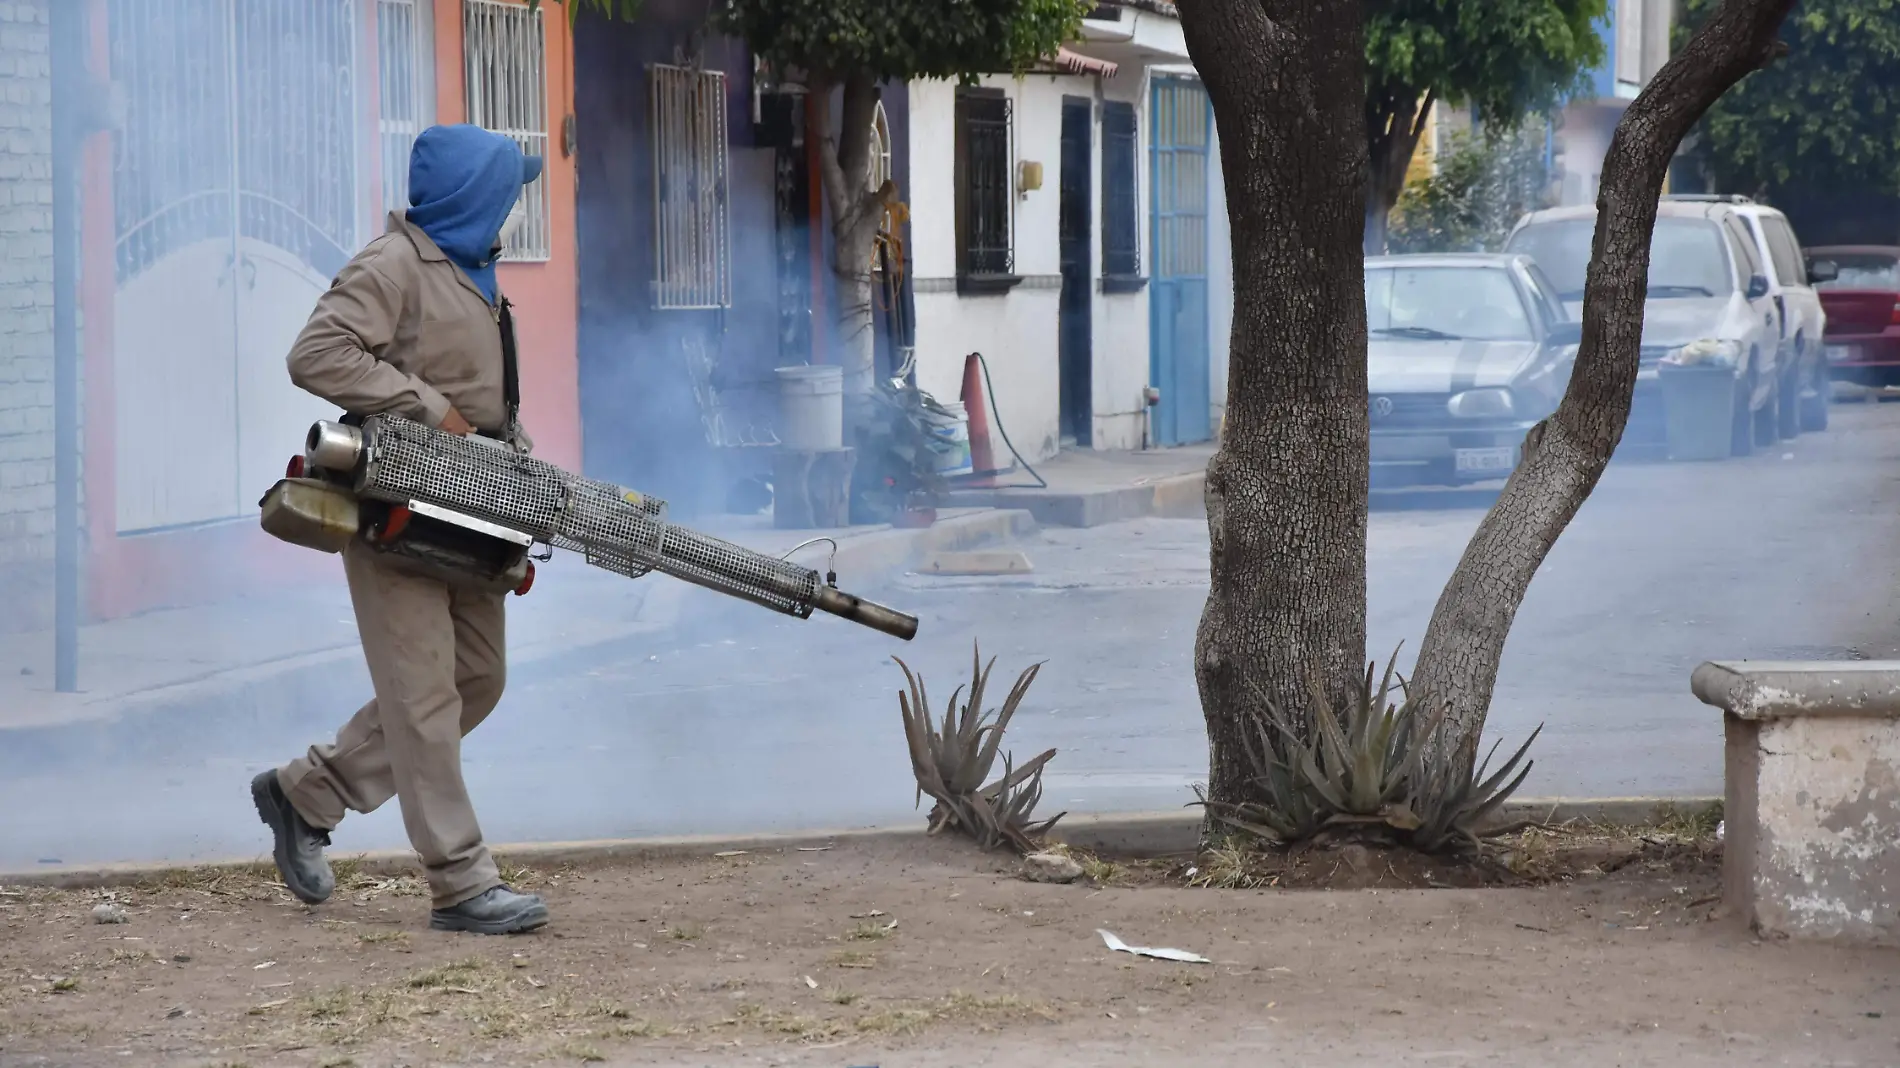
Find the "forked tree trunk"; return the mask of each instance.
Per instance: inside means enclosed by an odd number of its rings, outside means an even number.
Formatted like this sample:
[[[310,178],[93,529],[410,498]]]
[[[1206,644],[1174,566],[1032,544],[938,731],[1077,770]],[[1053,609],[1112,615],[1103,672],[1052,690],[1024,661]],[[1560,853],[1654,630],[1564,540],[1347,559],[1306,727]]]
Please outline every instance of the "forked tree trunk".
[[[1363,109],[1364,34],[1361,4],[1283,0],[1190,0],[1179,7],[1189,51],[1210,95],[1218,127],[1232,237],[1235,298],[1226,415],[1221,441],[1208,467],[1205,493],[1210,537],[1210,591],[1196,638],[1196,674],[1210,741],[1210,794],[1220,801],[1244,801],[1252,790],[1239,732],[1264,696],[1296,716],[1307,711],[1309,681],[1317,671],[1336,695],[1361,671],[1365,640],[1365,564],[1368,449],[1366,330],[1361,246],[1365,216],[1366,144]]]
[[[1626,427],[1637,377],[1650,245],[1662,184],[1676,149],[1695,122],[1731,86],[1778,54],[1777,31],[1796,0],[1726,0],[1629,106],[1617,127],[1602,168],[1597,224],[1586,282],[1581,345],[1566,392],[1556,412],[1532,430],[1525,444],[1523,460],[1475,534],[1438,601],[1421,647],[1411,689],[1450,706],[1448,744],[1456,744],[1468,760],[1475,754],[1508,632],[1531,580],[1552,546],[1596,485]]]
[[[872,392],[875,374],[874,293],[873,265],[876,239],[887,199],[896,196],[895,185],[887,180],[879,189],[870,188],[874,157],[870,134],[879,97],[878,85],[870,76],[858,75],[842,80],[841,130],[834,132],[829,129],[828,80],[815,80],[812,90],[821,102],[811,110],[819,139],[823,184],[831,212],[834,243],[832,270],[838,285],[837,341],[846,395],[862,395]]]

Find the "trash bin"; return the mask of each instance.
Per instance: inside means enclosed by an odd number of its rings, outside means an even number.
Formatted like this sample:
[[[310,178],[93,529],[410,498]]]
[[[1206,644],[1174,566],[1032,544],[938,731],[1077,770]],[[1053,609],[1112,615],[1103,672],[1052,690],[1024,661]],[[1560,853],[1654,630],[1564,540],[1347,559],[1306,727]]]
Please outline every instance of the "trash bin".
[[[1665,416],[1667,454],[1674,461],[1708,461],[1726,459],[1731,455],[1734,406],[1737,382],[1734,370],[1730,367],[1664,364],[1657,369]]]

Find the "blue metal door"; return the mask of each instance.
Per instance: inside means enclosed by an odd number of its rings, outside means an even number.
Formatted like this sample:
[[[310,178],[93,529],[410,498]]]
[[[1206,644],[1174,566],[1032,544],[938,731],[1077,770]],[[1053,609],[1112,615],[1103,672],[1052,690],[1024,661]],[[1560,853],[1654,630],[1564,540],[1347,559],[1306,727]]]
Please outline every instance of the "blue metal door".
[[[1151,205],[1153,269],[1150,285],[1150,381],[1161,393],[1154,413],[1155,443],[1169,445],[1206,441],[1211,438],[1210,331],[1208,292],[1208,178],[1211,107],[1199,81],[1160,77],[1153,82],[1151,109]]]

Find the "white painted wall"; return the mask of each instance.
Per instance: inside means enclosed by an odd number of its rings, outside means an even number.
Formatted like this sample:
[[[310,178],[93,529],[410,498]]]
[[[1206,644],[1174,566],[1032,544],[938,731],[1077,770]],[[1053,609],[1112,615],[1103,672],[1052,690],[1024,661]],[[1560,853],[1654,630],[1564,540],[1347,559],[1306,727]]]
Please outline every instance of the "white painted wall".
[[[1015,269],[1024,281],[1005,295],[961,297],[955,291],[955,83],[948,82],[912,83],[910,138],[918,382],[923,389],[945,400],[959,397],[965,356],[980,351],[988,364],[997,402],[991,410],[993,457],[1001,467],[1011,460],[997,427],[998,420],[1029,463],[1052,456],[1059,448],[1059,385],[1058,330],[1060,287],[1059,213],[1061,105],[1063,95],[1091,95],[1092,78],[1037,76],[1020,79],[1005,76],[985,77],[981,84],[1005,91],[1012,100],[1013,158],[1043,163],[1043,187],[1014,198]]]
[[[911,202],[919,386],[944,400],[960,396],[965,355],[981,351],[988,362],[997,399],[991,411],[993,456],[1000,465],[1011,459],[996,426],[998,416],[1014,443],[1032,463],[1056,453],[1060,438],[1059,378],[1061,117],[1064,96],[1134,103],[1140,135],[1137,188],[1143,271],[1151,268],[1149,67],[1126,63],[1112,80],[1069,76],[985,77],[981,84],[1003,90],[1012,98],[1014,159],[1043,163],[1043,188],[1015,198],[1014,235],[1016,271],[1025,281],[1005,295],[962,297],[955,290],[955,84],[948,82],[913,83],[910,90]],[[1098,106],[1092,141],[1092,442],[1080,443],[1098,449],[1139,449],[1144,439],[1143,389],[1149,384],[1149,291],[1112,295],[1101,291],[1102,141]],[[1232,268],[1217,142],[1210,165],[1209,282],[1212,394],[1216,421],[1224,409],[1232,312]]]
[[[1230,229],[1218,131],[1217,127],[1210,131],[1208,245],[1208,272],[1211,423],[1218,439],[1226,406],[1234,301],[1233,271]]]
[[[1145,412],[1141,393],[1149,381],[1149,293],[1145,288],[1132,294],[1101,293],[1103,228],[1102,133],[1098,108],[1095,130],[1092,276],[1095,280],[1092,325],[1092,384],[1093,447],[1100,449],[1136,449],[1142,445]],[[1150,269],[1149,195],[1150,191],[1147,67],[1123,64],[1114,78],[1101,81],[1101,98],[1134,104],[1139,142],[1137,161],[1138,228],[1143,273]]]

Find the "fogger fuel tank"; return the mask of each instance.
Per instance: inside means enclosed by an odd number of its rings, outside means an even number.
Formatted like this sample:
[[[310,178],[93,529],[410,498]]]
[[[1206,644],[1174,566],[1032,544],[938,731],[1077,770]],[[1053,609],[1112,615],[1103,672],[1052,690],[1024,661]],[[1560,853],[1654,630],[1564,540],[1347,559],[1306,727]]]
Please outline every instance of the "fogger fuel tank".
[[[524,595],[533,583],[535,561],[560,548],[581,553],[589,563],[634,579],[655,571],[798,618],[823,611],[908,641],[916,634],[918,619],[836,589],[834,577],[670,523],[664,501],[607,483],[583,478],[488,438],[459,436],[392,415],[367,416],[358,427],[324,420],[312,425],[302,450],[261,502],[263,529],[281,540],[326,552],[339,552],[356,539],[455,581]]]

